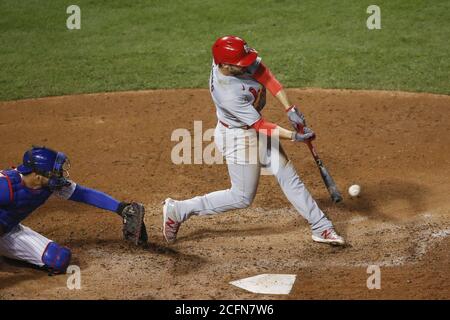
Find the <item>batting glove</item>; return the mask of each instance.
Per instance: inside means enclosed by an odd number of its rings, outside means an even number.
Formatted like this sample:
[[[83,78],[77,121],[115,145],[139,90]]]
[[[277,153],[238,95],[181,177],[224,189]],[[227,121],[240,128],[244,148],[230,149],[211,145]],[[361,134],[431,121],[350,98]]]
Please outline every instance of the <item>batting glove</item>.
[[[298,125],[302,125],[300,126],[304,127],[306,126],[306,121],[304,115],[301,111],[299,111],[297,106],[293,105],[288,109],[286,111],[290,122],[294,129],[297,130]]]
[[[310,128],[306,127],[303,128],[304,132],[305,133],[294,132],[292,133],[292,137],[291,139],[292,141],[301,142],[311,141],[315,139],[315,134]]]

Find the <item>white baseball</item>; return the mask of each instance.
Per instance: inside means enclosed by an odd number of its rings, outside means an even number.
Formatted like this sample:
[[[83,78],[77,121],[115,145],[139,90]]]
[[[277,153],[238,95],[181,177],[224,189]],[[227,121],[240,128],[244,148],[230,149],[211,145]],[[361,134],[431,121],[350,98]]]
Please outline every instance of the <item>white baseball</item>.
[[[361,187],[360,186],[355,184],[355,185],[350,186],[348,190],[349,195],[353,197],[355,197],[359,195],[361,190]]]

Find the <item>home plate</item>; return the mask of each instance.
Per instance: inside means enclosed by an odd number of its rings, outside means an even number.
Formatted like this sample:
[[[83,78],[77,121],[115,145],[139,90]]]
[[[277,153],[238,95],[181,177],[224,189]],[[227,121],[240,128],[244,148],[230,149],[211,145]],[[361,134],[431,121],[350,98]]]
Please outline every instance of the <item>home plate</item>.
[[[296,279],[296,275],[282,274],[263,274],[230,282],[233,285],[243,289],[254,293],[267,294],[289,294]]]

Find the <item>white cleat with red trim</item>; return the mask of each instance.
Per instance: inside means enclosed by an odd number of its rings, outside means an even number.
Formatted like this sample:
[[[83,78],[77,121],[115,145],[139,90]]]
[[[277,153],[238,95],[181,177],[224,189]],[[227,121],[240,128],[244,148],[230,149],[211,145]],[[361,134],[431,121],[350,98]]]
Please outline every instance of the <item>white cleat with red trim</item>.
[[[173,199],[168,198],[164,201],[163,212],[163,235],[165,239],[169,244],[175,242],[177,235],[181,222],[176,212],[175,204]]]
[[[339,236],[333,228],[330,228],[324,231],[319,235],[312,234],[312,239],[317,242],[330,244],[333,245],[338,245],[342,246],[345,245],[345,241],[343,237]]]

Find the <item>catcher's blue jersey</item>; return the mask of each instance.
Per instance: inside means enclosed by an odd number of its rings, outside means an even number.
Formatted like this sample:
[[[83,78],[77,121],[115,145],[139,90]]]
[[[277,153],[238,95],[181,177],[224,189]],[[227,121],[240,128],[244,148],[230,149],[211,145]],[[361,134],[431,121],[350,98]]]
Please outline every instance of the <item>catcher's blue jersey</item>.
[[[3,171],[0,171],[0,223],[5,232],[9,232],[14,227],[40,206],[45,203],[52,193],[48,188],[36,189],[27,188],[22,182],[22,178],[19,172],[15,170],[7,170]]]
[[[81,186],[70,180],[68,185],[53,191],[46,187],[38,189],[30,189],[24,185],[21,174],[16,170],[5,170],[0,172],[0,225],[5,233],[10,231],[40,206],[45,203],[50,196],[54,195],[60,198],[83,203],[114,212],[118,209],[120,202],[107,194],[96,190]]]

